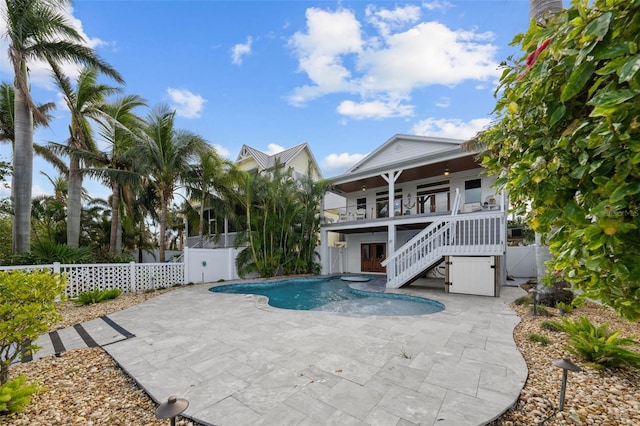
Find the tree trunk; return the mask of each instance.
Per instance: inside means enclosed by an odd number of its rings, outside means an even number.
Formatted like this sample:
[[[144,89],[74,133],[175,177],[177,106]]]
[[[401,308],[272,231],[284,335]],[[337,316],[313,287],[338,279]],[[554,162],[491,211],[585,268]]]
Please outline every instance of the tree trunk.
[[[166,199],[164,191],[161,191],[160,195],[161,201],[160,231],[159,240],[159,260],[161,263],[165,263],[165,252],[166,236],[167,220],[168,200]]]
[[[199,229],[199,233],[200,247],[204,248],[204,207],[206,199],[206,198],[203,194],[201,202],[199,215],[200,217]],[[204,185],[203,187],[203,191],[204,193]]]
[[[14,156],[14,166],[12,182],[12,192],[14,196],[14,211],[12,233],[13,231],[13,253],[24,253],[30,251],[31,209],[33,166],[33,115],[20,90],[16,87],[15,94],[15,133]],[[25,81],[27,79],[25,70]]]
[[[553,15],[563,9],[563,5],[562,0],[530,0],[530,18],[535,19],[537,23],[543,25],[545,21],[545,14]]]
[[[71,156],[70,162],[68,184],[67,213],[67,245],[71,247],[79,247],[81,220],[81,216],[82,202],[81,198],[82,186],[82,175],[80,169],[80,162],[78,158]]]
[[[118,229],[120,226],[119,208],[120,200],[120,192],[119,185],[116,181],[112,185],[111,215],[110,242],[109,249],[110,253],[116,253],[117,247],[117,243]]]

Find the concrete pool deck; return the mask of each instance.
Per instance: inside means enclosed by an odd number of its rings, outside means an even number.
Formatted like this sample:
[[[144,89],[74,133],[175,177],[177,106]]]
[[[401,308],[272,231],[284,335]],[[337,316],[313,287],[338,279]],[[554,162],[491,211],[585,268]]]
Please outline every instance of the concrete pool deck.
[[[444,312],[421,316],[400,316],[349,317],[314,311],[292,311],[270,307],[263,296],[214,293],[208,291],[212,283],[181,288],[108,316],[112,321],[133,335],[121,340],[106,337],[114,332],[104,321],[96,320],[84,324],[86,329],[129,375],[157,402],[165,402],[170,395],[188,399],[190,407],[182,414],[204,424],[219,425],[481,425],[492,421],[515,403],[527,377],[526,365],[513,340],[513,330],[520,318],[509,308],[509,303],[525,292],[517,287],[502,287],[500,298],[451,294],[435,289],[407,287],[400,292],[432,298],[446,305]],[[99,341],[104,334],[106,343]]]

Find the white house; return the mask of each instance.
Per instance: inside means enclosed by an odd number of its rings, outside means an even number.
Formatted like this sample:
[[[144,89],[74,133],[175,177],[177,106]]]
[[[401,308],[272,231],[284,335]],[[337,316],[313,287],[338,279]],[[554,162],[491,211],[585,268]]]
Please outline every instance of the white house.
[[[496,193],[492,186],[494,178],[486,176],[476,157],[477,153],[461,150],[462,140],[419,136],[395,135],[345,173],[329,179],[332,185],[330,191],[346,198],[346,206],[337,209],[325,207],[321,229],[321,246],[320,250],[324,274],[328,271],[329,233],[339,233],[346,245],[346,272],[387,275],[387,288],[396,288],[410,283],[444,261],[446,265],[445,290],[450,292],[496,296],[505,278],[506,228],[505,195]]]

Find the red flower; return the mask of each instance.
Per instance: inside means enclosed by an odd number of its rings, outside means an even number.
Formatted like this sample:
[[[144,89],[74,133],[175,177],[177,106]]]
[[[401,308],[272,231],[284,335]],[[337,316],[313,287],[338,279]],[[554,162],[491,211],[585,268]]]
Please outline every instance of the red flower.
[[[533,52],[527,57],[526,64],[527,68],[531,68],[531,67],[535,62],[542,51],[546,49],[550,42],[550,39],[547,39]]]

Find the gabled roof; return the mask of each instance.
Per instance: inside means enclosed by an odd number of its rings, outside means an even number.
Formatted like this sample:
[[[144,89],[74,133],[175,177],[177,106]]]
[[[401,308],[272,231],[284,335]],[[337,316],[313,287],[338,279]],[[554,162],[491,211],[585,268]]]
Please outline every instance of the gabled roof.
[[[377,169],[381,166],[386,167],[396,162],[410,159],[413,150],[419,150],[422,156],[442,154],[453,151],[459,150],[460,146],[464,141],[455,139],[398,134],[395,135],[361,160],[345,173],[346,174],[368,169]],[[412,146],[408,149],[404,149],[403,145]]]
[[[306,142],[302,143],[275,154],[269,155],[261,151],[247,145],[243,145],[235,162],[238,163],[251,157],[258,165],[261,170],[267,170],[275,167],[277,160],[283,165],[288,166],[302,151],[306,151],[309,158],[310,158],[318,176],[321,178],[322,174],[313,154],[309,146]]]
[[[373,188],[386,185],[382,176],[389,172],[402,171],[396,183],[438,176],[447,170],[451,173],[480,168],[477,157],[478,152],[473,152],[462,148],[465,140],[397,134],[388,140],[344,173],[330,178],[333,189],[340,193],[359,191],[362,187]]]

